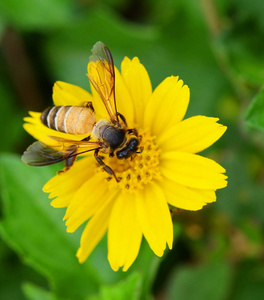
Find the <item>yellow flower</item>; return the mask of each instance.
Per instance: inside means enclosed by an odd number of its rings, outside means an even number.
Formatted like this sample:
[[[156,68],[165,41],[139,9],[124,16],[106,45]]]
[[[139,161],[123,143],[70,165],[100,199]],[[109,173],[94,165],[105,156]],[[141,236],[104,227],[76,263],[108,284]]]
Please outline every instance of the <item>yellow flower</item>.
[[[162,256],[167,245],[171,250],[173,241],[173,230],[170,207],[174,207],[193,211],[201,209],[205,204],[216,201],[215,191],[226,186],[225,169],[214,161],[196,154],[208,147],[222,136],[227,128],[216,122],[217,118],[197,116],[183,120],[189,101],[189,88],[177,77],[172,76],[167,78],[153,91],[147,71],[137,58],[129,59],[125,57],[121,66],[121,74],[116,68],[116,92],[117,110],[125,116],[129,128],[136,128],[142,138],[140,145],[144,150],[132,159],[121,160],[103,154],[105,163],[110,166],[121,180],[118,182],[101,169],[91,153],[78,160],[68,171],[58,174],[45,184],[43,190],[48,193],[50,198],[55,198],[50,204],[55,207],[68,207],[65,216],[67,232],[74,232],[80,225],[88,220],[82,235],[77,257],[83,263],[107,231],[108,237],[108,259],[114,271],[122,267],[125,272],[137,257],[143,235],[156,256]],[[97,121],[108,118],[105,108],[93,86],[91,94],[77,86],[62,82],[56,82],[53,91],[54,106],[73,105],[77,106],[86,101],[92,101]],[[49,129],[40,122],[40,113],[30,112],[30,117],[25,118],[26,122],[24,128],[37,139],[49,145],[53,142],[50,136],[76,140],[82,140],[85,135],[72,135]]]

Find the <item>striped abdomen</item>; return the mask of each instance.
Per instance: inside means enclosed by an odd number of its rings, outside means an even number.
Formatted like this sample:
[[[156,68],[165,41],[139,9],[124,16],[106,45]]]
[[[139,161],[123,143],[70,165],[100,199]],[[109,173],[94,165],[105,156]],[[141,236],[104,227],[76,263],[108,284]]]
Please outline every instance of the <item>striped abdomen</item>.
[[[44,110],[40,117],[43,124],[52,129],[58,131],[76,135],[90,133],[92,130],[95,123],[95,117],[93,112],[90,108],[86,107],[72,106],[53,106],[55,107],[48,108]]]

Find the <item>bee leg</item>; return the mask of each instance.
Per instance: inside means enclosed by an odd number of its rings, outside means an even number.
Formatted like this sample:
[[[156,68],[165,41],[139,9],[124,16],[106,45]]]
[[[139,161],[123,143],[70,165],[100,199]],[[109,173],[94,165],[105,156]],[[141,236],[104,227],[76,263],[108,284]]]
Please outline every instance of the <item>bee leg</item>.
[[[65,166],[62,170],[57,173],[60,174],[67,171],[68,170],[69,170],[76,160],[77,159],[77,155],[75,155],[77,147],[76,146],[72,146],[67,149],[72,151],[68,158],[66,158],[64,162]]]
[[[81,140],[86,142],[89,141],[91,138],[91,136],[89,136]]]
[[[138,137],[138,133],[137,129],[133,128],[134,129],[128,129],[127,131],[130,135],[131,133]],[[120,117],[124,124],[127,126],[127,123],[125,118],[121,113],[117,113],[118,117]]]
[[[117,116],[120,117],[124,124],[127,126],[127,123],[125,118],[121,113],[117,113]]]
[[[57,172],[59,174],[63,173],[69,170],[76,160],[77,156],[76,155],[71,157],[70,157],[65,160],[65,166],[62,170]]]
[[[85,102],[84,106],[91,109],[92,111],[93,112],[94,112],[94,108],[92,102],[90,101],[86,102]]]
[[[137,129],[133,128],[134,129],[129,129],[127,130],[128,134],[133,134],[138,137],[138,133]]]
[[[94,153],[95,158],[97,162],[98,162],[101,167],[102,165],[103,170],[104,170],[109,174],[113,176],[114,176],[114,177],[118,183],[120,181],[116,176],[113,170],[103,162],[103,161],[98,155],[99,150],[96,150]]]
[[[77,158],[77,155],[76,155],[74,156],[73,156],[69,158],[68,157],[65,161],[65,167],[64,169],[65,171],[71,169],[69,168],[73,165]]]

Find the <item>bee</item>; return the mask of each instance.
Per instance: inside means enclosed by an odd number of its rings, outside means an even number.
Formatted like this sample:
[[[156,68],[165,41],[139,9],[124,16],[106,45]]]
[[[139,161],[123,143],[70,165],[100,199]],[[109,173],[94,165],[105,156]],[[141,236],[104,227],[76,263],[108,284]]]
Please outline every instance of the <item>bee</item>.
[[[49,146],[40,141],[35,142],[29,146],[22,156],[22,161],[28,165],[37,166],[43,166],[48,165],[62,161],[65,161],[65,167],[61,172],[67,171],[74,163],[78,155],[83,154],[90,151],[94,151],[94,157],[101,167],[105,171],[119,181],[115,173],[109,166],[105,164],[100,153],[109,154],[109,157],[116,156],[117,159],[125,159],[132,158],[137,153],[141,153],[143,149],[139,151],[140,139],[135,128],[129,129],[125,117],[117,111],[115,92],[115,74],[113,58],[110,51],[106,45],[99,41],[93,46],[89,64],[91,68],[95,68],[88,75],[90,82],[102,100],[108,114],[110,120],[101,119],[96,122],[95,118],[95,114],[92,102],[87,102],[80,106],[55,106],[45,109],[40,116],[41,122],[46,126],[57,131],[75,135],[80,135],[87,134],[87,137],[79,141],[50,136],[54,140],[57,142],[56,146]]]

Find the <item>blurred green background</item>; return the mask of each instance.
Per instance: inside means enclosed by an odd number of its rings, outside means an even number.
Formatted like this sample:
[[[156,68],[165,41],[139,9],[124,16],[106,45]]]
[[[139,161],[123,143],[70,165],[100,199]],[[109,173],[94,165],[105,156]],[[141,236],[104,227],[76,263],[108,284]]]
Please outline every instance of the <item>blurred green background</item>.
[[[264,257],[263,234],[264,210],[264,163],[263,159],[264,95],[264,0],[108,0],[104,1],[82,0],[0,0],[0,37],[1,41],[0,96],[1,147],[0,168],[1,202],[0,237],[0,299],[53,300],[57,299],[114,300],[128,299],[187,300],[231,300],[264,299]],[[175,237],[174,248],[161,259],[155,257],[144,241],[140,254],[135,263],[127,273],[112,271],[108,265],[106,239],[102,241],[84,264],[79,265],[75,256],[82,228],[73,234],[67,234],[62,219],[65,210],[50,208],[48,196],[42,192],[42,185],[62,166],[34,168],[21,164],[20,157],[25,149],[34,140],[22,129],[23,119],[28,110],[40,111],[52,103],[52,85],[57,79],[75,84],[89,90],[89,83],[85,74],[91,48],[99,39],[110,48],[118,69],[124,56],[131,58],[137,55],[148,71],[154,88],[168,75],[179,75],[190,88],[191,96],[187,117],[200,114],[220,118],[220,123],[228,126],[227,132],[216,144],[202,154],[214,159],[226,168],[229,181],[227,188],[217,192],[217,202],[197,212],[180,211],[174,215],[175,227]]]

